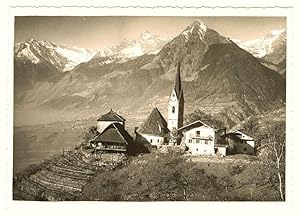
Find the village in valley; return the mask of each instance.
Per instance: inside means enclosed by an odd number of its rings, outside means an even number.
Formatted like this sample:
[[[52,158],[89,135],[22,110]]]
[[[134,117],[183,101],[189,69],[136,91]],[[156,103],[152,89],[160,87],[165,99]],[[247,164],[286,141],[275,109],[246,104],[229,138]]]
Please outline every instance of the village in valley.
[[[229,133],[222,123],[213,121],[207,119],[203,120],[199,119],[185,125],[183,125],[184,115],[184,91],[181,84],[180,62],[178,62],[174,86],[169,97],[167,122],[157,107],[155,107],[141,125],[135,129],[133,138],[126,130],[126,120],[114,111],[112,109],[107,113],[101,116],[97,120],[97,131],[100,134],[88,141],[88,145],[99,152],[106,152],[135,153],[156,150],[166,152],[171,149],[176,150],[182,150],[187,154],[199,156],[220,156],[224,157],[231,154],[244,154],[253,155],[255,152],[255,138],[248,132],[244,129],[239,129]]]
[[[238,23],[233,18],[212,17],[213,22],[202,18],[212,26],[208,26],[198,17],[98,17],[37,17],[25,23],[26,17],[16,19],[16,40],[14,52],[14,83],[13,196],[13,200],[42,201],[285,201],[286,89],[286,26],[284,18],[272,18],[277,28],[262,23],[262,29],[251,28],[255,40],[238,40],[247,36],[248,22],[257,25],[256,19],[240,17],[241,25],[227,28]],[[47,25],[61,23],[70,27],[67,35],[62,34],[69,28],[61,29],[62,33],[48,40],[27,39],[23,36],[27,27],[29,33],[36,28],[34,24],[44,22],[32,36],[47,39],[49,35]],[[77,41],[75,35],[79,28],[74,28],[75,23],[94,32]],[[57,43],[72,40],[83,48]],[[146,32],[144,23],[158,33]],[[228,29],[224,34],[220,26]],[[136,25],[138,19],[144,25]],[[106,40],[97,38],[101,34]]]

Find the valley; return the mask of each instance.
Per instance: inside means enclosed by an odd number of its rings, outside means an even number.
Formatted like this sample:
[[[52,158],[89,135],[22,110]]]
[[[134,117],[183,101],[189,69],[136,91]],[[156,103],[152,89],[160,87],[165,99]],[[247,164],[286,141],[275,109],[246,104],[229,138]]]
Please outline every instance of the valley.
[[[265,200],[270,201],[285,200],[283,194],[278,194],[278,180],[285,182],[285,158],[282,165],[276,167],[269,151],[270,135],[274,135],[285,147],[286,93],[286,30],[275,30],[263,37],[255,40],[245,41],[234,40],[216,31],[197,19],[173,36],[161,36],[144,31],[134,40],[121,39],[118,44],[100,49],[79,48],[43,40],[29,39],[16,44],[14,52],[14,115],[13,152],[14,200],[93,200],[152,201],[175,200],[206,201]],[[158,132],[154,140],[149,137],[150,145],[148,152],[142,152],[143,147],[138,146],[135,131],[154,110],[159,120],[168,119],[172,124],[180,119],[180,126],[171,128],[165,120],[159,122],[153,117],[150,122]],[[243,147],[243,153],[234,153],[236,147],[230,147],[229,141],[235,132],[245,128],[245,124],[250,124],[251,136],[246,133],[235,138],[238,145],[253,144],[251,153],[245,154],[248,150]],[[180,144],[186,152],[176,151],[176,145],[182,135],[191,137],[187,143],[206,146],[202,151],[195,147],[195,152],[202,153],[194,157],[190,147]],[[153,142],[162,142],[167,151],[171,145],[170,153],[164,153]],[[218,128],[206,123],[210,120],[223,126]],[[212,134],[200,137],[200,128]],[[190,127],[198,133],[196,137],[187,132]],[[97,127],[102,117],[101,124],[106,127],[100,132]],[[131,144],[136,148],[132,154],[127,149]],[[202,156],[208,153],[206,147],[212,147],[210,156]],[[170,117],[176,110],[178,114],[174,120]],[[173,129],[183,131],[174,136]],[[96,141],[99,135],[103,136],[102,140]],[[246,135],[251,141],[241,139]],[[175,142],[173,148],[170,142],[173,138]],[[122,154],[117,144],[122,144]],[[111,151],[106,153],[96,147]],[[219,150],[225,150],[225,154],[220,154]],[[282,173],[282,178],[275,178]],[[90,133],[92,126],[94,131]]]

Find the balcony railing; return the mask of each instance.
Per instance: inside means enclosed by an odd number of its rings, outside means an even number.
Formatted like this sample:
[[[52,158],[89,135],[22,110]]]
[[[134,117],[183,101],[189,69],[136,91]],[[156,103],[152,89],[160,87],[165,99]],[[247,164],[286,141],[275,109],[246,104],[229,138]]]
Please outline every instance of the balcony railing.
[[[211,136],[204,136],[197,134],[192,134],[190,137],[194,139],[209,140],[213,140],[213,137]]]
[[[96,150],[107,151],[126,151],[126,146],[108,146],[98,145],[96,148]]]

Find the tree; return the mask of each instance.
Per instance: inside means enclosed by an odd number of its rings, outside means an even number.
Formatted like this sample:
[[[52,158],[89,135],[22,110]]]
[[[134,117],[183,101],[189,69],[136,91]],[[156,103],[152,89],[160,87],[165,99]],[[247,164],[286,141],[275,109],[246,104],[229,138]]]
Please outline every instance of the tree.
[[[261,131],[260,125],[257,117],[253,117],[253,116],[247,119],[247,120],[243,122],[241,127],[253,136],[255,140],[255,153],[257,153],[257,150],[260,149],[261,145],[261,140],[263,136],[262,132]]]
[[[277,188],[278,188],[281,200],[285,199],[284,187],[285,177],[285,151],[286,139],[285,126],[285,122],[280,122],[276,121],[274,122],[268,121],[266,125],[265,140],[266,144],[264,144],[267,149],[268,154],[268,158],[267,159],[269,164],[273,170],[274,170],[277,177]]]
[[[259,132],[259,124],[258,119],[254,117],[251,117],[245,121],[242,125],[242,128],[246,130],[248,132],[254,135],[257,135]]]
[[[94,138],[98,135],[99,135],[99,132],[97,131],[97,127],[93,126],[91,127],[89,127],[88,131],[84,132],[82,139],[83,139],[83,143],[86,144],[90,141],[89,140],[93,139]]]

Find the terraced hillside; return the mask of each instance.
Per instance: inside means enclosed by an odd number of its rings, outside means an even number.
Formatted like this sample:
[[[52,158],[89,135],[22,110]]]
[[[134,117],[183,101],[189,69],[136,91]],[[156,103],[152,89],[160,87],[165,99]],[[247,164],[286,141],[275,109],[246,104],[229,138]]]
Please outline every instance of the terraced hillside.
[[[88,183],[92,181],[97,173],[102,171],[111,170],[121,165],[127,158],[121,154],[92,154],[90,150],[81,148],[77,150],[65,152],[64,154],[45,161],[39,164],[32,165],[14,178],[13,199],[18,200],[76,200],[77,197],[81,195],[84,186]]]

